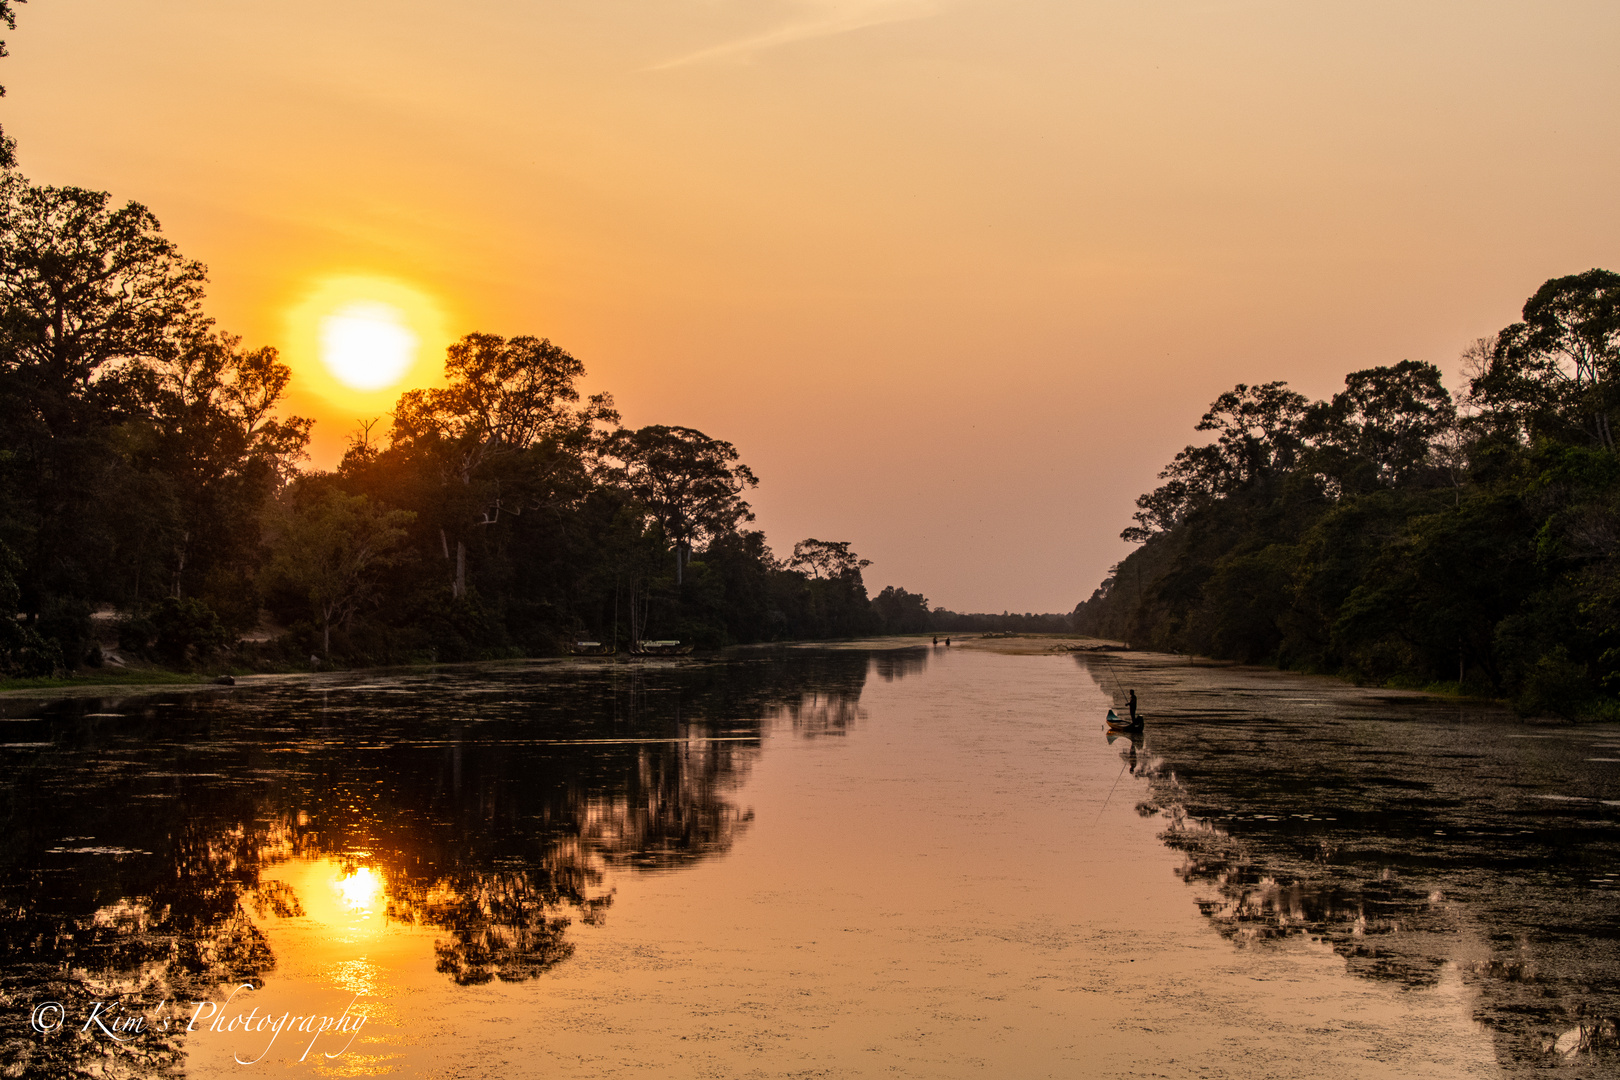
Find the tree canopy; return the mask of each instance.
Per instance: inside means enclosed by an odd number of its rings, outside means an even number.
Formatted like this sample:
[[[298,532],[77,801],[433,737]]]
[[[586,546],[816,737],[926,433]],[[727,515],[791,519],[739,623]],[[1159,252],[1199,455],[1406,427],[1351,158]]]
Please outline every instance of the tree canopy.
[[[713,439],[696,429],[651,424],[640,429],[615,431],[606,442],[606,454],[617,462],[612,476],[675,546],[677,584],[682,580],[684,559],[695,544],[735,530],[755,517],[741,493],[759,483],[750,469],[739,461],[739,453],[731,443]]]
[[[1523,319],[1476,343],[1465,356],[1473,375],[1460,402],[1453,399],[1435,365],[1411,360],[1350,372],[1342,392],[1312,404],[1279,383],[1236,387],[1218,398],[1197,428],[1218,433],[1213,443],[1186,447],[1161,474],[1163,485],[1139,498],[1135,522],[1121,536],[1139,545],[1074,613],[1078,629],[1168,649],[1421,684],[1436,682],[1516,698],[1525,709],[1575,714],[1612,710],[1620,681],[1620,473],[1613,434],[1620,337],[1620,274],[1593,270],[1547,281],[1524,304]]]

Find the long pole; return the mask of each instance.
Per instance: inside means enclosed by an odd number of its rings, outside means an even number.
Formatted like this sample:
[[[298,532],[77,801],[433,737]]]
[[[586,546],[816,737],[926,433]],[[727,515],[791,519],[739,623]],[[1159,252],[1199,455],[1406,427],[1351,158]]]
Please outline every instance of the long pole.
[[[1093,823],[1093,829],[1096,827],[1112,796],[1129,762],[1122,762],[1120,773],[1116,775],[1116,779],[1108,794],[1102,807],[1100,808],[1097,816]]]

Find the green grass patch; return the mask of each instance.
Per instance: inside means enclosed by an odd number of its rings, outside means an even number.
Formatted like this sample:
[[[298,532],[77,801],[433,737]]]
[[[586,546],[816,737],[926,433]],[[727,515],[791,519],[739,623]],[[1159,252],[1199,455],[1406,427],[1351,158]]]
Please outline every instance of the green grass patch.
[[[112,687],[158,685],[187,685],[211,682],[214,676],[204,674],[175,672],[158,669],[109,670],[104,668],[93,673],[64,677],[48,677],[0,679],[0,692],[18,690],[55,690],[88,688],[105,686]]]

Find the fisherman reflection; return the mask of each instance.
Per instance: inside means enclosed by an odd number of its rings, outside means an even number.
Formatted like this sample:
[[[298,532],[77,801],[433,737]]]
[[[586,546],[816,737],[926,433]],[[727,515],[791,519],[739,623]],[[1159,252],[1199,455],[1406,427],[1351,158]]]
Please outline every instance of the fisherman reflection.
[[[1141,729],[1129,731],[1118,729],[1110,729],[1107,734],[1107,742],[1111,745],[1117,741],[1123,739],[1128,741],[1128,745],[1121,755],[1128,765],[1130,774],[1134,776],[1147,774],[1147,764],[1146,759],[1138,756],[1144,752],[1144,741]]]

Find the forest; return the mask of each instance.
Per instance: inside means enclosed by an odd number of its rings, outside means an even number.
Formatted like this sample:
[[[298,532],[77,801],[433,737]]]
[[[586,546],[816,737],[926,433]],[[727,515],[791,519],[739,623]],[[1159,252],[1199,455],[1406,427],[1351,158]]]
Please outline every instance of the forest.
[[[804,538],[783,558],[769,548],[745,497],[758,481],[732,444],[680,425],[623,429],[610,395],[582,396],[583,363],[547,338],[468,333],[446,351],[444,386],[403,392],[387,422],[357,428],[333,472],[304,468],[312,422],[278,411],[293,374],[272,347],[249,348],[204,314],[206,268],[182,255],[144,205],[115,206],[105,192],[30,184],[10,161],[0,175],[0,603],[0,677],[48,677],[112,661],[214,670],[451,661],[561,653],[583,638],[624,649],[643,639],[674,640],[705,649],[743,642],[1067,625],[1064,616],[967,616],[931,609],[923,595],[892,586],[869,598],[861,560],[848,542]]]
[[[708,649],[738,643],[904,633],[1067,629],[1067,615],[967,615],[931,608],[925,596],[892,585],[870,597],[851,542],[806,538],[778,557],[757,529],[745,494],[759,483],[732,444],[685,426],[622,427],[609,394],[582,397],[583,363],[545,337],[468,333],[446,351],[443,386],[405,391],[389,416],[357,427],[335,471],[306,468],[312,423],[280,409],[294,373],[272,347],[250,348],[205,314],[206,267],[182,255],[148,207],[85,188],[31,184],[18,170],[15,141],[0,132],[0,679],[64,677],[108,662],[223,671],[450,661],[558,654],[587,639],[615,651],[656,639]],[[15,0],[0,0],[0,24],[15,28]]]
[[[1454,397],[1433,364],[1409,360],[1352,372],[1331,400],[1311,402],[1281,382],[1238,386],[1218,397],[1196,427],[1214,441],[1184,448],[1160,474],[1161,486],[1142,496],[1124,539],[1139,545],[1074,612],[1076,630],[1158,649],[1349,676],[1359,681],[1511,698],[1526,712],[1576,717],[1616,715],[1620,678],[1620,474],[1614,435],[1620,383],[1620,274],[1596,269],[1547,281],[1524,303],[1521,320],[1473,343],[1463,356],[1467,385]]]

